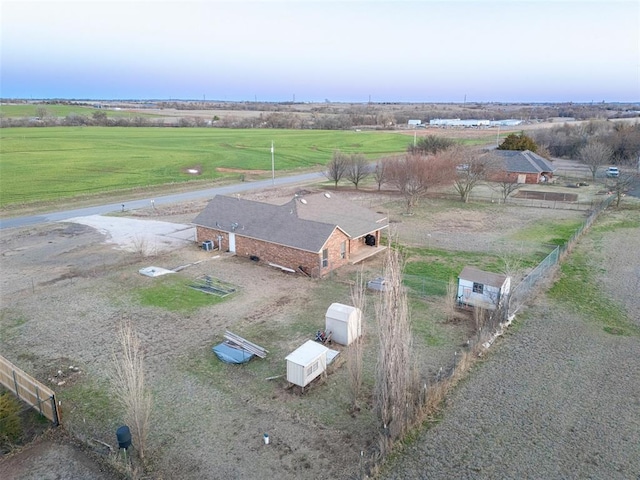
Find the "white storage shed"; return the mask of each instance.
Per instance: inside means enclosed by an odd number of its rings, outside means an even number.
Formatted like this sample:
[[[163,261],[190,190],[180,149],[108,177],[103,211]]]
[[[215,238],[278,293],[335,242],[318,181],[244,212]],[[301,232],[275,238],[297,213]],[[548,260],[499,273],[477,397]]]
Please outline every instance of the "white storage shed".
[[[342,345],[348,346],[361,335],[361,330],[362,314],[361,310],[355,307],[338,303],[333,303],[328,309],[326,313],[325,324],[325,329],[327,333],[331,332],[331,340]]]
[[[326,371],[327,363],[327,353],[329,349],[323,345],[312,340],[308,341],[291,353],[286,357],[287,375],[287,380],[292,383],[301,387],[304,387],[321,374]]]
[[[459,305],[471,307],[478,307],[491,310],[495,310],[500,304],[502,300],[510,291],[510,282],[511,278],[505,275],[486,272],[471,266],[465,266],[459,276],[457,300]]]

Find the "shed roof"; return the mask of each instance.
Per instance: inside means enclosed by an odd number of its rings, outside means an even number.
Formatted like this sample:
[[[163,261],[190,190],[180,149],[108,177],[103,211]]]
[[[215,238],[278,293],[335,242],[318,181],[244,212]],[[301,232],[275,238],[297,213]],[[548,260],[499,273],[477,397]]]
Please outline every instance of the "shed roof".
[[[487,272],[471,266],[465,266],[459,276],[460,279],[466,280],[499,288],[503,286],[508,276],[491,272]]]
[[[326,317],[344,322],[348,322],[352,317],[353,313],[357,314],[358,310],[356,307],[343,304],[339,303],[332,303],[328,309],[327,308]]]
[[[312,340],[308,340],[285,358],[285,360],[301,366],[307,366],[322,355],[327,353],[329,349],[323,345]]]
[[[556,169],[551,163],[539,155],[528,150],[521,151],[511,150],[494,150],[494,154],[503,160],[505,169],[506,171],[516,173],[534,173],[538,174],[548,172],[554,172]]]

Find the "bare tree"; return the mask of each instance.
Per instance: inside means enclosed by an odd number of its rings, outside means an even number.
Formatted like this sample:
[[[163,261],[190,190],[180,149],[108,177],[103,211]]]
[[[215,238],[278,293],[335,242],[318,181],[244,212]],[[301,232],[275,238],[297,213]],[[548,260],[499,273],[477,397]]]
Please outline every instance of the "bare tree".
[[[364,323],[366,312],[366,293],[364,276],[361,268],[356,277],[356,281],[351,287],[351,301],[354,307],[360,310],[361,318],[361,334],[352,343],[347,350],[346,360],[351,398],[351,410],[354,412],[360,409],[358,401],[362,390],[363,376],[363,361],[364,339],[365,332]]]
[[[370,175],[371,169],[369,163],[363,154],[354,154],[349,157],[345,173],[345,177],[358,189],[359,183]]]
[[[442,154],[451,156],[452,162],[456,163],[457,174],[454,183],[454,187],[464,203],[468,203],[470,195],[474,188],[491,176],[493,172],[493,163],[490,157],[473,150],[466,148],[457,146],[450,149]]]
[[[505,176],[503,178],[499,178],[493,181],[492,187],[500,193],[503,203],[507,203],[506,202],[509,196],[523,185],[512,180]]]
[[[378,159],[375,165],[373,172],[373,176],[375,180],[378,187],[378,191],[381,190],[381,186],[388,180],[387,160],[383,158],[384,159]]]
[[[412,213],[412,209],[416,205],[420,198],[426,195],[428,188],[438,186],[452,181],[455,177],[455,165],[449,156],[443,155],[428,157],[408,154],[388,160],[387,170],[390,183],[394,184],[405,198],[408,214]]]
[[[602,142],[595,140],[590,140],[580,149],[578,153],[582,163],[588,167],[592,175],[592,179],[595,183],[597,170],[603,165],[608,163],[612,156],[613,152],[611,148]]]
[[[633,184],[639,180],[638,178],[632,175],[620,175],[618,178],[614,179],[614,182],[610,189],[610,190],[616,198],[616,207],[619,207],[622,199],[626,193]]]
[[[123,321],[118,332],[118,342],[121,350],[113,353],[113,375],[111,379],[112,387],[116,397],[124,411],[124,421],[131,426],[137,452],[140,459],[144,459],[147,442],[152,404],[151,394],[145,383],[144,364],[144,356],[141,344],[130,321]]]
[[[327,171],[326,169],[325,175],[329,180],[334,182],[334,185],[336,189],[339,182],[344,176],[347,170],[349,160],[348,156],[339,151],[335,151],[332,157],[327,166]]]
[[[375,408],[382,427],[381,446],[384,454],[394,440],[406,432],[413,418],[413,410],[415,406],[413,376],[411,360],[412,337],[407,296],[402,281],[403,264],[399,251],[395,248],[388,248],[385,257],[383,271],[386,286],[378,298],[375,307],[379,340],[379,351],[376,372],[375,395]]]
[[[456,281],[452,276],[447,284],[445,301],[444,306],[446,315],[448,320],[451,321],[455,320],[456,316],[457,296],[458,288]]]

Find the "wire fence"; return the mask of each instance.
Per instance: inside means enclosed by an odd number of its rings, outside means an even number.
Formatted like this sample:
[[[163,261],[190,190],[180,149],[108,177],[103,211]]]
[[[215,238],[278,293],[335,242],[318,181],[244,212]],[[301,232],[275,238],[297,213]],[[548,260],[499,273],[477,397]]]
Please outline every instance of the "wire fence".
[[[556,247],[515,286],[511,290],[509,301],[508,316],[512,315],[529,300],[535,289],[542,280],[550,278],[554,268],[570,251],[579,239],[591,226],[601,213],[605,209],[615,200],[615,196],[609,196],[602,201],[593,205],[589,214],[583,222],[565,244]],[[426,276],[405,274],[403,278],[404,284],[414,294],[421,297],[427,297],[434,296],[443,297],[447,295],[448,282]]]

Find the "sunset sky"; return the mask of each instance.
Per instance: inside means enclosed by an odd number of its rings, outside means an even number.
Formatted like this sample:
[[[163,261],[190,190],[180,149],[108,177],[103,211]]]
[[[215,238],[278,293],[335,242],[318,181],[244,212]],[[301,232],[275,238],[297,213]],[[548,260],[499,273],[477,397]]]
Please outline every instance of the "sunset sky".
[[[377,1],[373,0],[207,1],[63,1],[1,0],[1,54],[0,95],[4,98],[129,99],[180,99],[241,101],[358,102],[640,102],[640,2],[636,0],[579,1],[573,0]]]

